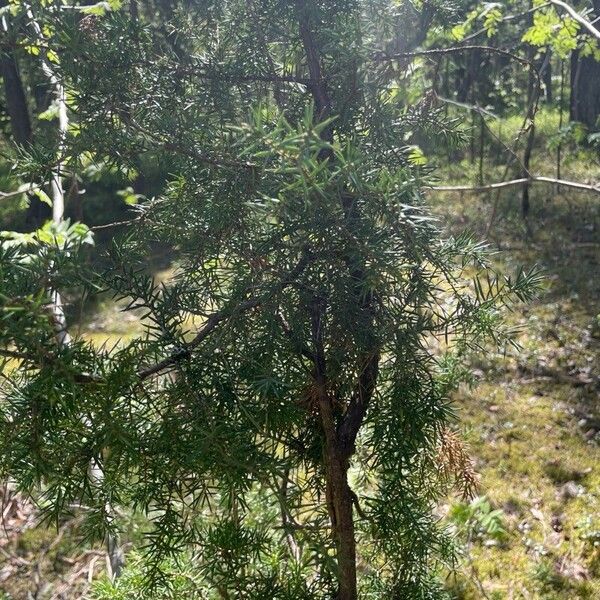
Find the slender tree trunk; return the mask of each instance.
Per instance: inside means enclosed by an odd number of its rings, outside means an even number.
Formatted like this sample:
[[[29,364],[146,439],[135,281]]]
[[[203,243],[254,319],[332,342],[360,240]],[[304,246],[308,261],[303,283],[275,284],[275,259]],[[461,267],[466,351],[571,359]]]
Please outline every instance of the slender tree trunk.
[[[480,68],[482,59],[482,50],[473,50],[466,59],[466,67],[463,69],[459,69],[457,73],[458,77],[457,86],[457,100],[464,103],[468,101],[472,94],[472,88],[477,80],[479,68]]]
[[[562,148],[562,133],[564,117],[564,100],[565,78],[565,63],[563,59],[561,59],[561,81],[560,86],[559,109],[559,134],[560,136],[557,148],[556,161],[556,178],[560,180],[561,176]],[[559,188],[557,184],[556,191],[558,194]]]
[[[475,165],[475,138],[476,120],[477,116],[475,111],[471,111],[471,133],[469,141],[469,161],[471,165]]]
[[[68,132],[69,122],[65,87],[47,61],[42,59],[42,70],[55,90],[58,108],[59,147],[58,151],[59,161],[52,175],[51,187],[52,193],[52,220],[58,226],[63,222],[65,207],[65,194],[63,186],[62,157],[66,137]],[[51,304],[50,308],[55,325],[56,339],[59,346],[69,346],[72,342],[67,327],[67,322],[63,302],[59,291],[51,288]],[[111,579],[119,578],[124,564],[124,556],[118,536],[109,531],[106,538],[107,552],[107,569]],[[104,479],[104,473],[99,457],[90,459],[88,474],[91,484],[99,487]],[[29,8],[28,13],[33,29],[41,42],[45,41],[42,29],[34,17],[33,12]],[[111,504],[107,501],[105,508],[107,514],[114,520],[114,510]]]
[[[353,493],[348,483],[348,472],[350,458],[354,452],[354,441],[363,419],[374,385],[368,385],[369,395],[363,394],[363,372],[359,377],[358,391],[348,403],[345,416],[336,415],[335,402],[328,388],[326,360],[323,337],[325,325],[326,306],[323,299],[314,298],[310,307],[312,328],[312,344],[314,351],[313,382],[324,439],[323,459],[325,471],[327,506],[331,524],[331,531],[336,549],[338,572],[338,591],[336,600],[357,600],[356,544],[353,515]],[[310,5],[299,0],[297,4],[299,15],[299,31],[306,57],[309,72],[312,83],[311,89],[318,120],[324,120],[331,116],[331,102],[321,69],[321,60],[319,48],[311,27]],[[340,198],[350,226],[355,217],[352,203]],[[327,127],[321,132],[322,140],[329,142],[333,141],[333,128]],[[320,160],[332,159],[332,150],[326,149],[321,152]],[[352,276],[357,276],[356,271],[349,262]]]
[[[535,76],[533,61],[535,50],[533,46],[528,46],[527,55],[531,65],[529,69],[527,91],[527,104],[528,108],[527,117],[529,121],[529,128],[526,145],[524,152],[521,174],[522,179],[530,176],[529,168],[535,137],[535,113],[540,91],[539,87],[540,83]],[[528,226],[527,220],[530,210],[530,187],[527,182],[523,187],[521,201],[521,209],[523,218]],[[533,26],[533,13],[530,12],[528,16],[528,24]],[[546,55],[542,69],[543,71],[549,59],[549,54]],[[530,11],[533,7],[533,1],[530,0],[529,5]]]
[[[528,138],[524,155],[522,176],[529,172],[530,161],[535,135],[535,127],[532,123]],[[530,185],[526,182],[523,187],[521,205],[522,215],[525,220],[528,218],[530,210]]]
[[[139,11],[138,0],[130,0],[129,5],[129,11],[130,17],[132,21],[137,22],[139,19]]]
[[[583,123],[591,130],[597,129],[598,124],[598,119],[600,116],[600,62],[595,60],[593,57],[581,56],[576,50],[572,55],[571,101],[570,112],[570,117],[572,121],[577,121]]]
[[[484,161],[485,139],[485,119],[483,114],[479,114],[480,120],[479,145],[479,162],[478,181],[479,185],[483,185],[484,179]]]
[[[333,455],[328,450],[327,463],[327,487],[330,494],[335,519],[334,532],[337,553],[339,574],[339,587],[337,600],[355,600],[357,597],[356,547],[353,512],[353,494],[349,486],[347,478],[348,462],[341,457],[335,451]]]
[[[14,53],[7,48],[2,48],[0,52],[0,72],[2,76],[7,111],[10,121],[12,135],[15,142],[19,145],[26,145],[31,143],[32,139],[32,130],[28,107],[23,85]]]
[[[579,104],[579,82],[581,71],[581,64],[579,58],[579,50],[575,50],[571,53],[570,62],[570,94],[569,115],[570,121],[576,121],[579,112],[578,108]]]
[[[571,88],[570,119],[584,124],[591,130],[597,130],[600,116],[600,62],[592,56],[583,56],[576,50],[571,53]],[[600,17],[600,0],[593,0],[594,18]]]
[[[336,431],[336,424],[333,412],[333,401],[327,391],[326,377],[315,374],[315,381],[319,398],[319,408],[325,439],[324,455],[326,483],[326,496],[333,537],[336,548],[338,567],[338,578],[339,586],[337,600],[357,600],[356,549],[353,515],[353,495],[348,483],[347,476],[349,464],[349,457],[345,456]]]
[[[546,103],[551,104],[553,100],[554,93],[553,95],[552,75],[553,71],[552,66],[552,50],[548,49],[544,58],[542,62],[546,63],[546,67],[542,75],[545,91],[545,99]]]
[[[347,475],[351,451],[343,444],[338,431],[338,424],[335,413],[335,404],[328,387],[324,340],[326,305],[323,299],[315,297],[310,304],[312,342],[314,357],[313,383],[324,437],[323,459],[325,470],[326,496],[327,507],[331,525],[331,532],[336,548],[339,587],[336,600],[357,600],[356,547],[353,516],[353,495],[348,483]]]
[[[3,80],[3,86],[5,95],[6,107],[10,122],[12,136],[15,143],[19,146],[29,146],[33,141],[33,134],[28,104],[26,95],[17,60],[10,46],[10,32],[3,31],[8,39],[7,44],[0,48],[0,74]],[[30,194],[26,218],[27,228],[36,229],[50,216],[50,209],[48,205],[40,201],[36,194]],[[0,6],[4,6],[6,2],[0,2]]]

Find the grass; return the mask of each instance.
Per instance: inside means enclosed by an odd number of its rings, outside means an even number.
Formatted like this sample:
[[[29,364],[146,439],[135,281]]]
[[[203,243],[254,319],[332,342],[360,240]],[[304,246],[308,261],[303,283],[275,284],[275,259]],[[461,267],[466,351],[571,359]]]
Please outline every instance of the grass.
[[[495,599],[573,599],[600,598],[600,372],[600,339],[598,320],[600,309],[600,203],[598,197],[554,194],[552,187],[532,187],[532,211],[527,229],[520,216],[518,189],[500,195],[498,217],[488,237],[498,250],[497,265],[507,272],[519,265],[541,264],[547,275],[547,287],[538,301],[507,316],[512,324],[522,327],[518,338],[523,350],[502,355],[473,357],[480,384],[471,389],[463,389],[455,396],[462,429],[481,479],[480,493],[486,495],[493,507],[501,510],[507,535],[501,544],[485,538],[466,545],[467,555],[458,573],[447,580],[456,600]],[[449,230],[471,228],[482,238],[491,217],[492,203],[485,197],[446,195],[434,199],[438,213]]]

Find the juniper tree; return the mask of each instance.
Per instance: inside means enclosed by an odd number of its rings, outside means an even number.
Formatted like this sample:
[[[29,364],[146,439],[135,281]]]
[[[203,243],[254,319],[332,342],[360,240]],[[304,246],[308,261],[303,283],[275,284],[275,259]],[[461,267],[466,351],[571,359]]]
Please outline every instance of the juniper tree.
[[[25,29],[43,53],[49,53],[68,100],[71,124],[68,134],[51,148],[24,151],[20,170],[39,186],[57,176],[57,149],[62,174],[82,174],[84,161],[108,164],[124,173],[136,173],[142,163],[161,162],[170,175],[159,195],[138,205],[100,267],[89,261],[81,237],[90,238],[84,226],[51,226],[1,245],[2,356],[6,357],[1,404],[0,468],[54,520],[83,504],[90,535],[103,537],[121,526],[110,507],[119,506],[144,513],[151,521],[143,554],[148,589],[170,585],[165,566],[187,555],[196,577],[195,593],[207,598],[439,598],[444,594],[434,578],[439,565],[452,559],[451,541],[432,511],[452,478],[468,489],[474,478],[452,428],[451,390],[469,374],[464,358],[488,339],[502,343],[501,307],[529,298],[538,274],[519,272],[513,279],[492,273],[483,247],[467,235],[444,239],[421,191],[432,174],[410,141],[417,132],[451,144],[461,140],[459,124],[445,122],[430,95],[410,107],[402,90],[404,64],[389,55],[402,11],[395,2],[378,0],[296,1],[284,0],[183,3],[168,13],[169,23],[157,22],[152,3],[139,3],[132,12],[103,4],[83,10],[45,2],[15,9],[11,18],[36,19],[42,29]],[[50,290],[68,290],[86,297],[108,292],[143,314],[144,332],[128,343],[99,347],[74,335],[70,345],[57,345]],[[167,283],[157,283],[147,269],[148,257],[155,247],[169,248],[176,271]],[[90,463],[100,465],[103,478],[89,478]]]

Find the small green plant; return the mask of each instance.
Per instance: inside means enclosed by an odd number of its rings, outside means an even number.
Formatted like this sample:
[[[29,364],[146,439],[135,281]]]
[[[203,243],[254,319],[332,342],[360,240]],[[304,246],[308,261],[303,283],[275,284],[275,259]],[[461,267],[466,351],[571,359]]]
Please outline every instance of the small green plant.
[[[543,560],[534,568],[533,577],[537,583],[542,593],[545,593],[553,591],[559,591],[565,588],[566,581],[564,577],[558,573],[550,561],[547,560]]]
[[[139,591],[144,585],[144,558],[135,552],[128,555],[128,566],[123,575],[116,583],[111,582],[107,577],[103,577],[94,582],[89,596],[94,600],[132,600],[139,597]],[[154,597],[163,600],[179,598],[197,599],[204,598],[203,589],[189,563],[186,569],[173,563],[162,564],[162,567],[169,578],[168,585],[160,585],[155,591]]]
[[[578,528],[580,532],[580,538],[585,542],[587,549],[595,549],[600,548],[600,526],[597,520],[594,519],[588,515],[587,517],[578,522]]]
[[[471,502],[462,502],[454,504],[450,509],[449,518],[454,525],[458,528],[460,532],[466,534],[468,541],[476,540],[483,541],[490,540],[498,542],[505,540],[508,534],[505,526],[504,517],[504,512],[500,509],[493,509],[489,501],[485,496],[474,498]]]

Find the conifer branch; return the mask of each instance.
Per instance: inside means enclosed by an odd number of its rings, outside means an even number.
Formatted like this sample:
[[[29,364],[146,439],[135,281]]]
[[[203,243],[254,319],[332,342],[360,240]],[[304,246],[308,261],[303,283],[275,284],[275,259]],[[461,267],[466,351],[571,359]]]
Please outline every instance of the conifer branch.
[[[165,139],[161,136],[153,133],[144,128],[132,120],[128,119],[125,124],[154,142],[159,144],[166,150],[175,152],[181,155],[189,157],[208,165],[219,168],[234,168],[253,169],[257,165],[244,161],[238,161],[220,157],[218,158],[208,155],[195,149],[191,146]]]
[[[195,76],[201,79],[206,79],[226,82],[241,83],[295,83],[309,87],[317,82],[313,79],[286,75],[270,74],[232,74],[205,71],[199,67],[197,68],[187,67],[177,67],[176,70],[178,74]]]
[[[309,263],[311,255],[307,249],[294,268],[290,271],[267,293],[249,298],[233,306],[225,308],[210,315],[203,326],[197,332],[193,339],[187,344],[162,360],[137,372],[138,378],[142,380],[157,374],[185,359],[211,334],[220,323],[236,315],[241,314],[259,306],[275,294],[282,291],[291,284],[305,269]]]

